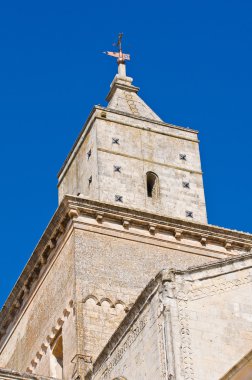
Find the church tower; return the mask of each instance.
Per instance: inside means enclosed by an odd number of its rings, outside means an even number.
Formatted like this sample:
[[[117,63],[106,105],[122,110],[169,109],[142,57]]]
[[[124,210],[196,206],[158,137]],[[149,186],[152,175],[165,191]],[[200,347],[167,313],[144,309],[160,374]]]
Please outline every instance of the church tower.
[[[7,300],[0,314],[0,367],[39,376],[70,380],[83,380],[106,343],[130,309],[145,286],[162,268],[186,269],[193,266],[217,261],[224,258],[236,256],[248,251],[252,245],[251,235],[208,225],[207,221],[197,131],[163,122],[138,95],[139,89],[132,84],[132,79],[126,75],[125,60],[129,57],[122,52],[119,39],[119,53],[108,53],[118,57],[118,71],[110,87],[107,107],[94,106],[79,136],[58,175],[59,205],[27,264]]]
[[[207,219],[200,159],[198,135],[197,131],[169,124],[162,121],[155,113],[138,95],[139,88],[132,84],[132,78],[126,76],[125,60],[118,60],[118,73],[112,82],[107,98],[108,107],[94,107],[73,148],[59,173],[59,202],[66,194],[73,195],[161,214],[206,223]]]

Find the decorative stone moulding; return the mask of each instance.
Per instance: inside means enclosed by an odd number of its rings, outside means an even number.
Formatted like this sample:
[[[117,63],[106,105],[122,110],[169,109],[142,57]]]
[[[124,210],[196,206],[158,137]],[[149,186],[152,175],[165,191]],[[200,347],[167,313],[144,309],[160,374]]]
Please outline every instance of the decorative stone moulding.
[[[96,295],[92,294],[90,294],[84,298],[82,302],[85,304],[87,301],[92,300],[93,300],[95,305],[98,306],[102,306],[104,302],[107,302],[112,309],[116,308],[117,305],[121,305],[125,313],[127,313],[132,306],[132,304],[127,304],[127,303],[123,301],[118,299],[113,300],[109,299],[111,298],[105,297],[99,299]]]
[[[42,269],[46,266],[49,257],[51,253],[54,249],[60,236],[65,232],[66,226],[69,221],[69,214],[65,214],[63,218],[55,228],[56,232],[49,240],[44,249],[38,256],[37,262],[33,266],[33,268],[29,268],[30,272],[28,277],[21,287],[19,294],[15,298],[10,306],[8,306],[8,312],[6,316],[5,321],[2,322],[2,326],[0,332],[0,341],[5,336],[6,331],[10,324],[14,319],[24,304],[24,300],[28,300],[30,291],[34,287],[35,283],[39,280]]]
[[[31,261],[29,261],[19,282],[14,288],[1,313],[0,326],[0,341],[4,337],[7,329],[20,312],[24,305],[29,300],[29,295],[36,285],[45,269],[48,265],[56,251],[55,248],[59,240],[66,231],[66,229],[71,219],[76,219],[80,215],[92,217],[100,224],[105,218],[112,223],[121,224],[121,229],[128,229],[132,226],[143,228],[148,230],[150,234],[154,236],[158,228],[159,236],[168,232],[172,235],[179,241],[184,235],[204,246],[209,245],[226,248],[226,255],[238,255],[246,252],[250,252],[252,247],[252,235],[238,231],[230,230],[216,226],[206,225],[189,220],[178,219],[151,214],[143,211],[129,209],[126,207],[102,203],[101,202],[67,195],[62,202],[55,214],[46,231],[34,252]],[[215,251],[213,247],[209,250]],[[217,254],[220,249],[216,249]]]

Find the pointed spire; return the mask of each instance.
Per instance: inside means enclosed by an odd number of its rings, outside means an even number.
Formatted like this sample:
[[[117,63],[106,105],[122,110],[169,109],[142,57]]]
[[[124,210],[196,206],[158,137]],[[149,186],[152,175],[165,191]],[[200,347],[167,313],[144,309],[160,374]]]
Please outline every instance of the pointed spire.
[[[122,48],[122,39],[123,33],[120,33],[118,39],[117,43],[115,44],[118,48],[118,52],[112,52],[108,51],[104,53],[110,56],[117,58],[118,68],[118,74],[116,74],[114,79],[110,86],[110,91],[106,99],[109,103],[108,108],[116,110],[137,116],[159,121],[162,121],[141,98],[137,95],[139,88],[132,85],[133,78],[126,76],[126,66],[125,61],[130,59],[130,55],[123,53]]]

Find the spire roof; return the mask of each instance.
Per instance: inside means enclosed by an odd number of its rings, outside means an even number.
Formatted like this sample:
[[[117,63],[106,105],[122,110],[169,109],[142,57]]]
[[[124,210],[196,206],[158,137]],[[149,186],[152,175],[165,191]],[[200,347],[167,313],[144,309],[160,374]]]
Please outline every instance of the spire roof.
[[[118,46],[118,52],[112,52],[108,51],[104,53],[117,59],[118,67],[118,73],[115,77],[110,87],[110,91],[106,99],[108,102],[108,108],[132,114],[136,116],[142,117],[159,121],[163,121],[159,117],[138,95],[139,88],[132,85],[133,78],[127,77],[126,72],[126,66],[125,61],[130,59],[130,55],[123,53],[122,48],[122,38],[123,34],[119,33],[118,42],[114,45]]]
[[[156,113],[141,99],[138,95],[139,88],[132,85],[133,79],[126,76],[126,70],[125,63],[119,63],[118,68],[118,73],[115,77],[110,87],[110,91],[106,99],[108,102],[108,108],[120,111],[142,117],[155,120],[162,121]]]

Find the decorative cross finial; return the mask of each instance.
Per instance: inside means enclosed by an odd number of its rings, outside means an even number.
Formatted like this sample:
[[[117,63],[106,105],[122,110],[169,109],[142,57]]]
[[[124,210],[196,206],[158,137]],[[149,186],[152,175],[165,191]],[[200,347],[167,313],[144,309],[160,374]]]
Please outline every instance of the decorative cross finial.
[[[119,33],[117,43],[114,43],[113,46],[117,46],[119,51],[117,52],[113,52],[109,51],[103,52],[107,55],[117,58],[118,68],[118,73],[126,76],[125,66],[125,62],[126,60],[130,60],[130,55],[122,52],[122,41],[123,33]],[[124,65],[123,67],[120,65]]]

